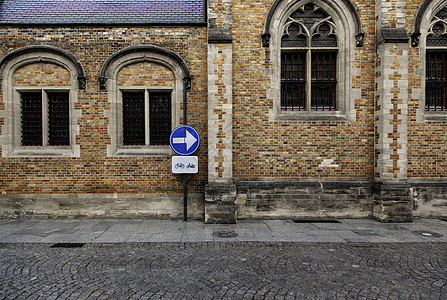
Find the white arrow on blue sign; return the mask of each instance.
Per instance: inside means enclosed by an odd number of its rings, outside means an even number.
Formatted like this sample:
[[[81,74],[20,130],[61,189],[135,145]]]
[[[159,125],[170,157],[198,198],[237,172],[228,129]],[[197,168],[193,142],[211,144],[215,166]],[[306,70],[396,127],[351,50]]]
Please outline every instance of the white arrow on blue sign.
[[[193,127],[186,125],[180,125],[174,129],[171,133],[170,138],[170,145],[173,151],[180,155],[190,155],[194,153],[198,148],[200,144],[200,138],[198,133]]]

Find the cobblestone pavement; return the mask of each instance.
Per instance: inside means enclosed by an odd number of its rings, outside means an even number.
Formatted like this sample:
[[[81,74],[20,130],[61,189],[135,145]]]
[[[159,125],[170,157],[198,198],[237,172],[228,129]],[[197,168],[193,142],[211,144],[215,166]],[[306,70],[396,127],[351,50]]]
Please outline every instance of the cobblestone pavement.
[[[3,299],[242,299],[447,299],[447,243],[441,242],[409,243],[304,243],[282,242],[185,242],[164,243],[88,243],[79,248],[54,248],[49,244],[0,244],[0,294]]]

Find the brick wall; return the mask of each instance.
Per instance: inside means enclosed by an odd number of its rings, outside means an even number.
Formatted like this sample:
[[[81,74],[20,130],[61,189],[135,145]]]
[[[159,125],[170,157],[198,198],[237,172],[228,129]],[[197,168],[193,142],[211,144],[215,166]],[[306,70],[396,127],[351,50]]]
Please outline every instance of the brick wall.
[[[0,32],[0,58],[14,50],[30,45],[51,45],[68,51],[78,59],[84,68],[87,79],[87,89],[78,91],[77,102],[73,105],[82,113],[78,119],[79,131],[75,138],[80,150],[80,157],[0,157],[0,186],[2,215],[20,214],[26,212],[39,214],[43,211],[50,216],[81,216],[102,215],[111,217],[116,216],[130,216],[124,205],[112,205],[123,199],[130,199],[132,194],[137,201],[144,195],[154,195],[141,206],[142,216],[160,216],[177,217],[181,214],[183,177],[171,174],[171,160],[169,156],[115,157],[107,157],[107,145],[111,143],[108,133],[109,120],[106,116],[111,107],[107,92],[99,89],[98,78],[101,67],[108,58],[116,52],[132,45],[148,44],[162,47],[175,52],[185,61],[192,75],[192,88],[188,95],[188,123],[196,128],[202,137],[203,145],[197,153],[199,157],[199,174],[189,176],[189,190],[194,207],[200,206],[203,191],[207,176],[207,145],[206,134],[207,130],[206,65],[206,29],[201,27],[183,28],[101,28],[97,27],[51,28],[1,27]],[[66,85],[67,72],[60,67],[49,64],[34,64],[20,68],[15,77],[17,85],[35,84],[40,85]],[[142,81],[148,81],[155,84],[166,79],[172,84],[172,75],[164,68],[151,63],[142,63],[124,68],[120,74],[120,84],[137,84]],[[151,73],[155,67],[160,78],[146,78],[140,74]],[[73,201],[71,213],[64,209],[67,197]],[[6,109],[2,91],[0,95],[0,111]],[[191,209],[191,216],[200,217],[203,212]],[[159,207],[165,197],[170,199],[164,208]],[[0,125],[5,125],[5,113],[0,115]],[[131,214],[138,217],[138,204]],[[179,123],[182,123],[182,112],[178,112]],[[0,134],[5,133],[5,126],[0,126]],[[50,76],[58,81],[47,81]],[[132,72],[134,77],[130,79]]]
[[[275,105],[272,96],[273,59],[271,49],[262,45],[261,40],[267,15],[275,0],[209,1],[209,27],[180,28],[176,27],[133,28],[117,27],[30,28],[22,27],[0,28],[0,57],[27,45],[52,45],[71,52],[84,66],[88,89],[79,91],[75,107],[80,113],[77,122],[76,144],[80,146],[80,155],[73,157],[0,157],[0,205],[7,214],[26,211],[59,216],[92,215],[117,216],[135,215],[176,217],[181,213],[179,208],[182,189],[182,177],[171,174],[170,156],[141,156],[113,157],[107,155],[107,148],[111,143],[109,132],[111,104],[106,90],[99,90],[98,78],[101,67],[108,58],[118,51],[133,45],[149,44],[172,50],[184,59],[192,75],[192,89],[188,94],[188,124],[199,130],[202,145],[197,153],[199,157],[199,174],[189,177],[195,217],[202,217],[204,186],[211,181],[226,180],[235,184],[221,189],[236,197],[239,218],[307,216],[316,216],[320,213],[329,216],[363,217],[372,215],[375,189],[385,199],[400,195],[411,198],[415,216],[443,216],[447,202],[445,188],[447,173],[447,153],[446,121],[424,120],[424,47],[411,47],[410,42],[397,46],[389,44],[383,52],[376,47],[376,29],[381,28],[404,28],[409,36],[412,32],[415,19],[421,0],[351,0],[359,14],[365,38],[363,46],[355,48],[350,81],[352,90],[359,91],[354,100],[355,117],[348,120],[276,120],[270,114]],[[118,75],[118,86],[147,85],[164,86],[173,84],[173,73],[152,61],[126,66]],[[20,68],[14,78],[16,86],[39,85],[66,85],[70,75],[61,67],[46,63],[36,63]],[[0,95],[0,134],[4,133],[6,108],[2,91]],[[397,185],[374,187],[374,182],[393,181]],[[379,92],[380,84],[392,83],[388,90]],[[183,123],[181,111],[177,122]]]
[[[355,122],[320,121],[301,122],[297,121],[269,121],[269,109],[273,109],[273,99],[268,97],[267,92],[270,87],[269,72],[272,68],[270,49],[261,47],[261,36],[267,14],[274,1],[262,0],[233,1],[233,36],[235,40],[233,57],[234,79],[233,93],[234,109],[233,131],[234,137],[233,172],[236,177],[373,177],[374,132],[372,114],[374,107],[374,22],[374,5],[369,1],[353,1],[359,9],[366,38],[364,47],[355,49],[355,60],[352,67],[361,67],[361,74],[352,77],[352,88],[361,88],[361,99],[356,100],[355,107],[357,113]]]
[[[14,76],[14,86],[20,86],[24,87],[29,86],[69,86],[71,80],[69,72],[65,69],[59,66],[53,64],[45,63],[41,63],[37,64],[33,64],[27,65],[17,70]]]
[[[153,63],[138,63],[127,66],[120,70],[118,74],[118,78],[117,83],[118,86],[134,86],[136,85],[140,86],[163,87],[174,87],[174,76],[172,72],[166,67]]]

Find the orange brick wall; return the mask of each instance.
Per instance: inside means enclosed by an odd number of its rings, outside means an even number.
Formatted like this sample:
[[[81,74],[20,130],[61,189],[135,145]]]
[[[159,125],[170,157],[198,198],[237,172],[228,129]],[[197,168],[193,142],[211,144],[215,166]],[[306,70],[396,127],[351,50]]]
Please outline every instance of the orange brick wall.
[[[422,77],[420,69],[424,68],[419,47],[410,47],[409,60],[410,64],[409,73],[409,113],[408,136],[408,178],[443,178],[447,177],[447,137],[446,133],[447,127],[447,122],[421,121],[417,120],[416,116],[416,112],[420,107],[419,99],[415,99],[417,96],[415,89],[420,89],[425,78]],[[413,30],[413,26],[418,9],[422,2],[417,0],[406,1],[407,25],[407,32],[411,33]]]
[[[152,63],[137,63],[124,67],[119,73],[117,82],[118,86],[143,86],[170,87],[174,87],[174,76],[172,72],[167,68],[163,66]]]
[[[68,51],[78,59],[84,68],[87,79],[87,89],[78,91],[78,100],[74,105],[82,114],[78,120],[79,133],[76,137],[76,144],[80,145],[80,157],[30,157],[16,158],[0,157],[0,194],[35,194],[136,193],[183,193],[183,177],[171,174],[171,158],[166,156],[122,157],[107,157],[107,147],[111,139],[108,133],[109,120],[106,116],[111,107],[107,92],[99,89],[98,78],[101,67],[112,54],[129,46],[145,44],[159,46],[173,51],[183,58],[190,70],[192,77],[192,90],[188,92],[188,123],[196,128],[202,137],[202,145],[198,151],[200,174],[189,176],[190,192],[202,192],[207,176],[207,158],[206,135],[207,129],[206,62],[203,58],[207,56],[206,28],[201,27],[181,28],[172,27],[168,28],[91,28],[85,27],[63,28],[28,28],[24,27],[12,28],[1,27],[0,32],[0,58],[14,50],[30,45],[51,45]],[[33,64],[20,69],[16,75],[17,85],[33,84],[38,85],[66,84],[68,73],[53,65],[45,64]],[[122,80],[130,72],[151,72],[155,69],[160,71],[163,76],[154,81],[168,79],[172,86],[172,74],[168,74],[164,68],[150,63],[131,65],[122,71]],[[5,110],[3,95],[0,91],[0,110]],[[133,82],[151,79],[143,77],[136,78]],[[54,76],[58,81],[49,81],[47,76]],[[5,125],[5,120],[0,118],[0,125]],[[128,80],[122,84],[129,84]]]
[[[107,157],[107,146],[111,144],[109,133],[111,104],[106,90],[99,90],[98,77],[102,66],[111,55],[127,47],[137,45],[155,45],[173,51],[183,58],[192,75],[192,90],[188,92],[188,124],[196,128],[201,136],[201,145],[197,154],[199,158],[199,174],[189,176],[190,192],[202,193],[208,180],[208,104],[207,29],[203,27],[158,27],[150,28],[76,27],[68,28],[48,27],[0,27],[0,58],[14,50],[31,45],[51,45],[68,51],[78,59],[84,68],[87,79],[87,89],[79,91],[74,106],[81,114],[78,119],[79,133],[75,136],[76,144],[80,146],[80,157],[0,157],[0,194],[165,194],[182,193],[183,177],[171,174],[171,157],[165,156]],[[341,178],[347,182],[373,182],[375,161],[379,154],[374,150],[375,138],[375,89],[376,67],[381,63],[376,55],[376,0],[351,0],[359,13],[365,38],[364,46],[356,48],[352,68],[361,70],[361,75],[351,77],[352,89],[361,89],[361,97],[355,101],[356,121],[271,121],[269,111],[273,109],[274,100],[268,97],[271,80],[264,70],[273,68],[270,49],[262,47],[261,38],[266,18],[274,0],[232,0],[232,48],[232,177],[237,181],[252,180],[249,178],[297,178],[326,179]],[[424,68],[419,47],[409,47],[408,62],[408,178],[445,178],[447,174],[447,122],[420,121],[416,115],[421,104],[420,91],[424,79],[421,70]],[[127,66],[120,71],[117,86],[174,86],[174,77],[170,70],[153,62],[145,62]],[[19,68],[14,78],[15,86],[61,86],[70,83],[69,73],[61,67],[47,63],[37,63]],[[408,35],[412,33],[415,16],[423,0],[405,0],[405,24]],[[397,17],[397,0],[388,0],[391,4],[389,26],[395,27],[401,24],[402,18]],[[215,160],[219,163],[215,170],[218,176],[224,176],[223,164],[225,157],[223,149]],[[365,208],[373,202],[369,190],[364,193]],[[0,112],[6,110],[2,92],[0,92]],[[4,130],[5,120],[0,115],[0,130]],[[221,93],[226,87],[217,80]],[[182,112],[178,112],[179,123],[183,123]],[[216,60],[216,64],[224,64],[223,60]],[[228,21],[218,19],[216,24]],[[222,5],[218,3],[218,9],[224,9]],[[222,126],[221,137],[226,128]]]
[[[261,47],[261,36],[267,14],[274,0],[235,0],[233,4],[233,71],[234,81],[233,92],[234,114],[233,133],[234,137],[233,172],[236,177],[373,177],[374,155],[374,70],[375,56],[374,39],[375,25],[374,21],[375,5],[374,1],[353,1],[360,14],[365,35],[365,45],[361,48],[356,48],[353,67],[362,66],[362,76],[352,78],[353,88],[362,88],[362,98],[354,104],[357,114],[355,122],[329,122],[285,121],[277,122],[269,121],[269,109],[273,109],[273,100],[268,98],[266,92],[270,84],[269,79],[263,75],[263,69],[272,65],[269,49]],[[339,167],[319,167],[324,159],[331,159]]]
[[[17,70],[14,75],[14,86],[69,86],[71,81],[70,75],[68,71],[62,67],[58,66],[54,64],[46,63],[40,63],[34,64],[27,65]]]

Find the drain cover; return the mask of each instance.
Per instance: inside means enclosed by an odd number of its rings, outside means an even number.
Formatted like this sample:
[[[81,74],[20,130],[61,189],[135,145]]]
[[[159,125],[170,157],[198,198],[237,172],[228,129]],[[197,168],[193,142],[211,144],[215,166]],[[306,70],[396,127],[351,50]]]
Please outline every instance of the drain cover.
[[[56,243],[49,247],[54,248],[80,248],[84,246],[86,244],[84,243]]]
[[[412,231],[412,233],[416,235],[420,235],[426,237],[441,237],[444,235],[435,232],[422,230],[418,230],[416,231]]]
[[[213,236],[221,238],[232,238],[237,236],[238,234],[236,232],[232,231],[218,231],[213,233]]]

